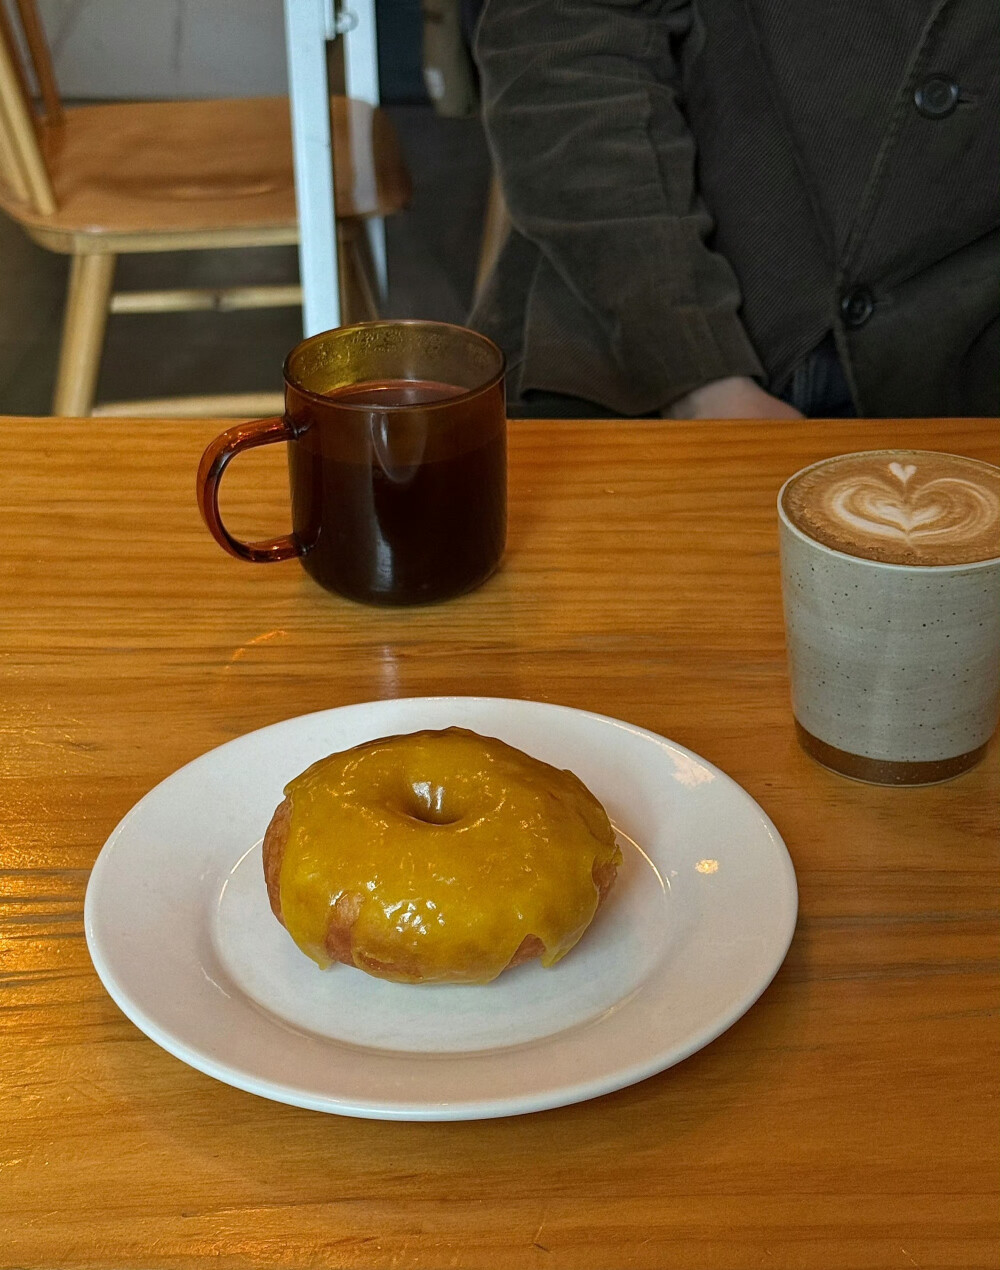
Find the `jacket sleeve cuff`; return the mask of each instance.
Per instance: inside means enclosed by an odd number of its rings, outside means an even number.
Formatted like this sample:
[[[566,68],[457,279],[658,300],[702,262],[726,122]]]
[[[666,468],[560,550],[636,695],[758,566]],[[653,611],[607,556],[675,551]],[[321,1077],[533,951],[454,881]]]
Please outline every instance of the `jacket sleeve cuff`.
[[[706,383],[731,376],[762,377],[762,365],[737,315],[738,290],[725,288],[714,305],[667,304],[640,283],[632,289],[626,280],[612,313],[597,313],[572,290],[544,257],[539,260],[528,292],[522,336],[522,354],[512,389],[517,394],[532,388],[587,398],[625,415],[644,414],[666,408],[674,401]]]

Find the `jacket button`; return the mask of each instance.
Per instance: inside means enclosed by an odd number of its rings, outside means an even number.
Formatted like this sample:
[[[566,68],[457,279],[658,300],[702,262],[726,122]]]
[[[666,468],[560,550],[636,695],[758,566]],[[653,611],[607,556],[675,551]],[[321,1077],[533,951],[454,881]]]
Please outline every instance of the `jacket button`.
[[[944,75],[932,75],[917,87],[914,93],[914,100],[917,110],[926,117],[932,119],[941,119],[951,114],[957,106],[960,94],[959,85]]]
[[[874,299],[870,290],[864,286],[856,286],[842,296],[840,302],[840,309],[843,321],[848,328],[855,329],[864,325],[870,318],[874,310]]]

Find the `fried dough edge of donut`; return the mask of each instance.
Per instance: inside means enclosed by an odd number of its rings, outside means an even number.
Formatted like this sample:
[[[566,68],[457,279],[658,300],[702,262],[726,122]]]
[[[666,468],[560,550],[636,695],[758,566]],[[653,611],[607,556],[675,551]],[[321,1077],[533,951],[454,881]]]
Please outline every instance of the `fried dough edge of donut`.
[[[342,894],[333,906],[325,940],[325,950],[332,961],[360,969],[365,972],[414,980],[416,973],[414,969],[398,963],[380,962],[370,958],[364,967],[355,962],[352,945],[352,928],[359,914],[364,897],[358,893]],[[262,845],[263,866],[270,907],[278,921],[287,928],[281,911],[280,874],[291,822],[291,799],[286,796],[274,813],[265,833]],[[598,893],[595,917],[616,880],[618,866],[611,860],[602,865],[595,862],[592,874]],[[539,957],[544,951],[544,944],[539,937],[531,934],[525,936],[501,973]]]

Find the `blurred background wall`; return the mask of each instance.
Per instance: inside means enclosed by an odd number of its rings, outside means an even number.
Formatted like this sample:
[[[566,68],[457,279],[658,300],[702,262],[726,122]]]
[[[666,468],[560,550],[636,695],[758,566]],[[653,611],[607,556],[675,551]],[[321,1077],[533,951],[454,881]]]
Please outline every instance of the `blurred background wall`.
[[[126,0],[37,0],[50,42],[58,81],[65,96],[75,98],[167,98],[283,94],[287,89],[281,0]],[[419,0],[377,0],[380,71],[384,100],[411,104],[426,100],[421,65],[422,26]]]
[[[273,95],[287,92],[281,0],[113,0],[37,0],[49,40],[61,93],[70,98],[150,98]]]

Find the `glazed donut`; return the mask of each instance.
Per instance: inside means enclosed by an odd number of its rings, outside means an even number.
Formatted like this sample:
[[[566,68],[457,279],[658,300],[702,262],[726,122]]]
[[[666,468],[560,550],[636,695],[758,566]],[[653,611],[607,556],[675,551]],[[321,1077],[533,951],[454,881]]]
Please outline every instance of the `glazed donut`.
[[[457,728],[377,739],[321,759],[288,784],[263,840],[263,873],[272,910],[302,951],[324,968],[337,961],[399,983],[488,982],[508,968],[538,956],[546,967],[555,964],[579,941],[613,884],[622,857],[604,808],[575,775],[534,759],[501,741]]]

